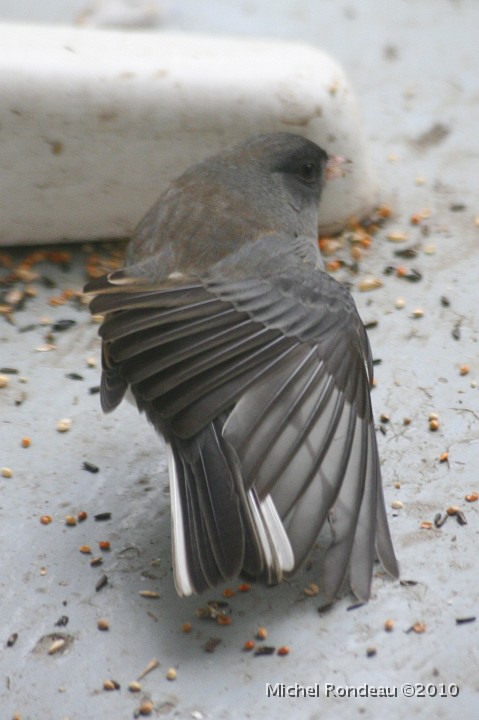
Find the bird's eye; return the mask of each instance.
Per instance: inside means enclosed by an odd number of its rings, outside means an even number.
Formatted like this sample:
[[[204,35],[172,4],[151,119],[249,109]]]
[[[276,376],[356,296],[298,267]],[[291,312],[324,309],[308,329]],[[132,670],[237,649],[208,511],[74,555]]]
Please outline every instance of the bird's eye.
[[[298,174],[300,178],[304,181],[309,183],[314,182],[317,178],[318,174],[317,170],[317,166],[311,162],[307,162],[302,165],[299,169]]]

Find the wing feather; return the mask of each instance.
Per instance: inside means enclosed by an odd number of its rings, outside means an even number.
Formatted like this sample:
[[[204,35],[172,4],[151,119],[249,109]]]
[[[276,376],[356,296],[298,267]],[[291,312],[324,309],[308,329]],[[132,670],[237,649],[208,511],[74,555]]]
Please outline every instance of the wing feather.
[[[100,332],[103,342],[102,405],[108,410],[116,406],[130,386],[139,407],[171,444],[170,476],[172,480],[175,581],[181,595],[200,591],[242,571],[273,583],[292,573],[305,558],[318,536],[329,522],[332,538],[324,560],[324,590],[334,597],[347,578],[359,599],[368,598],[375,550],[388,573],[397,576],[397,565],[388,529],[369,393],[373,364],[368,338],[348,292],[313,264],[287,256],[290,267],[273,260],[270,267],[264,267],[264,242],[274,242],[269,238],[250,247],[250,264],[257,253],[257,276],[238,281],[238,266],[243,256],[222,261],[201,277],[172,277],[162,283],[136,275],[133,267],[92,282],[87,289],[97,294],[91,304],[92,312],[106,314]]]

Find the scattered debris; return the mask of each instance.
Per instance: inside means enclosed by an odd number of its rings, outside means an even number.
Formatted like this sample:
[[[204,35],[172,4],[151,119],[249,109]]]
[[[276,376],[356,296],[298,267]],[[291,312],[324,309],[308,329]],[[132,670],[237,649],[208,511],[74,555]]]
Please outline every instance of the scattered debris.
[[[256,636],[256,638],[260,640],[264,640],[268,637],[268,633],[266,628],[261,626],[257,629]]]
[[[255,650],[254,655],[255,656],[267,656],[275,654],[276,648],[272,646],[260,646]]]
[[[48,655],[53,655],[59,652],[64,649],[66,642],[65,638],[61,637],[56,639],[55,638],[51,644],[48,650]]]
[[[56,428],[58,432],[63,433],[67,432],[71,429],[72,425],[72,420],[68,418],[64,418],[57,423],[57,427]]]
[[[160,598],[160,593],[150,590],[141,590],[143,591],[139,591],[139,595],[142,597],[151,599],[155,599]]]
[[[110,679],[108,679],[103,681],[103,689],[107,691],[119,690],[120,689],[120,685],[116,680]]]
[[[54,332],[62,332],[69,329],[76,324],[76,320],[70,319],[62,319],[64,320],[59,320],[52,324],[51,329]]]
[[[475,502],[479,499],[479,493],[475,491],[465,496],[465,500],[470,503]]]
[[[425,632],[426,630],[426,626],[424,622],[417,621],[405,632],[408,633],[413,632],[417,634],[421,634]]]
[[[95,522],[96,521],[105,521],[110,520],[112,516],[112,512],[101,512],[103,513],[98,513],[94,515]]]
[[[98,592],[102,590],[108,583],[108,578],[106,574],[103,574],[97,582],[95,586],[95,591]]]
[[[64,615],[62,615],[55,624],[55,626],[60,627],[64,627],[68,625],[69,620],[68,616]]]
[[[137,679],[138,681],[142,680],[145,676],[160,666],[160,664],[157,658],[153,658],[153,659],[149,661],[147,665],[142,672],[138,675]]]
[[[434,520],[434,524],[436,528],[438,528],[442,527],[449,517],[447,513],[446,512],[443,516],[440,512],[435,515]]]
[[[312,582],[310,582],[304,589],[303,591],[305,595],[310,597],[318,595],[319,591],[319,587],[316,583]]]
[[[13,647],[15,644],[18,638],[18,633],[14,632],[16,633],[12,633],[7,640],[6,645],[8,647]]]
[[[205,643],[203,647],[206,653],[213,653],[221,642],[221,638],[209,638]]]
[[[82,464],[83,469],[89,472],[94,474],[98,472],[99,472],[99,467],[94,464],[87,461],[83,461],[83,466]]]

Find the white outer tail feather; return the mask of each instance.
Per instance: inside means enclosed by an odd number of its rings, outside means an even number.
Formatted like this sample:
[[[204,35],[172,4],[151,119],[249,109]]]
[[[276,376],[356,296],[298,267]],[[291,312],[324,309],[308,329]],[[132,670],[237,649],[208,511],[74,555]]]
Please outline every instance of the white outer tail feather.
[[[170,490],[172,529],[172,543],[173,563],[174,581],[177,592],[180,597],[188,596],[192,594],[194,590],[191,584],[188,569],[182,508],[175,462],[173,452],[169,443],[166,443]]]
[[[247,495],[250,508],[266,566],[275,582],[279,582],[282,578],[282,574],[293,570],[295,562],[293,550],[286,531],[270,494],[263,501],[259,501],[254,491],[250,490]],[[168,442],[166,445],[170,487],[172,530],[172,548],[174,581],[177,593],[181,598],[196,593],[189,574],[185,538],[183,512],[175,461],[171,446]]]
[[[273,549],[273,553],[276,557],[276,561],[279,572],[278,574],[282,576],[282,572],[288,572],[294,570],[295,560],[293,550],[287,534],[281,519],[277,511],[271,496],[267,495],[264,500],[260,502],[260,508],[262,515],[263,524],[268,536],[269,542],[269,546]]]

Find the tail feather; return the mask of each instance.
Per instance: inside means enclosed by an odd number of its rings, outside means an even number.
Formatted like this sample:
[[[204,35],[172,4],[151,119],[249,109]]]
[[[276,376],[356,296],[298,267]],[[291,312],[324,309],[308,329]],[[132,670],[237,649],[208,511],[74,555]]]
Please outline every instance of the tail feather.
[[[253,488],[246,493],[234,455],[212,422],[201,436],[192,441],[167,444],[171,495],[174,579],[178,595],[185,596],[203,591],[208,587],[214,587],[223,581],[244,574],[270,584],[280,582],[285,572],[292,570],[295,562],[292,548],[280,517],[270,496],[260,500]]]

